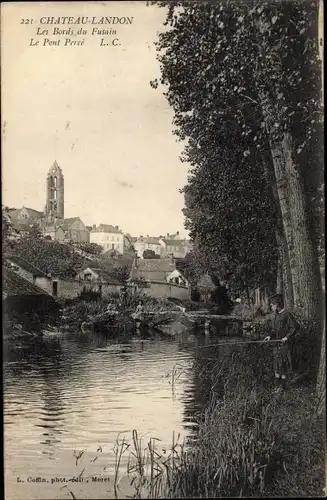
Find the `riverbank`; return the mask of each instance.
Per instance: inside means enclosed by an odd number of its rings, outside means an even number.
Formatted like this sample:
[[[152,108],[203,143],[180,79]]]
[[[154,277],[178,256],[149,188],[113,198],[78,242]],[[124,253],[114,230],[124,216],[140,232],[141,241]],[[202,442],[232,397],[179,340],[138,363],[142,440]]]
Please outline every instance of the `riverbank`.
[[[231,354],[232,358],[227,357],[211,370],[212,378],[211,400],[199,419],[197,441],[190,447],[173,445],[168,457],[154,447],[153,441],[147,444],[148,452],[142,455],[143,448],[135,438],[132,444],[134,454],[137,458],[131,477],[135,490],[135,498],[172,498],[253,497],[324,497],[325,427],[324,419],[315,413],[314,387],[291,385],[283,393],[274,393],[271,380],[272,356],[267,346],[256,347],[248,346],[244,351]],[[145,469],[157,472],[146,476]]]

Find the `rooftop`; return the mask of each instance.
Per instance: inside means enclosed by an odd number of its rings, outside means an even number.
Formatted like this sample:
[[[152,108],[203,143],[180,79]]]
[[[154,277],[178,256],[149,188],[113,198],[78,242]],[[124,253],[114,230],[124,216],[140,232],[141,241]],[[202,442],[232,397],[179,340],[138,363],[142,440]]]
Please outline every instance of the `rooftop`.
[[[170,272],[176,269],[175,263],[169,258],[170,259],[138,259],[137,262],[137,268],[139,271],[148,272]]]
[[[171,239],[167,239],[163,238],[164,243],[168,246],[175,246],[184,247],[186,245],[186,241],[185,240]]]
[[[92,229],[91,233],[97,232],[112,233],[119,234],[123,234],[121,230],[120,231],[119,226],[115,226],[108,224],[99,224],[99,226],[94,229]]]
[[[4,268],[3,271],[3,289],[2,294],[3,300],[10,296],[33,295],[48,295],[45,291],[33,284],[23,278],[10,269]]]
[[[40,277],[46,277],[46,273],[37,268],[29,262],[19,256],[9,255],[6,260],[15,264],[21,267],[28,272],[29,272],[35,276]]]
[[[136,243],[144,243],[149,244],[160,245],[160,238],[158,237],[139,237],[136,241]]]

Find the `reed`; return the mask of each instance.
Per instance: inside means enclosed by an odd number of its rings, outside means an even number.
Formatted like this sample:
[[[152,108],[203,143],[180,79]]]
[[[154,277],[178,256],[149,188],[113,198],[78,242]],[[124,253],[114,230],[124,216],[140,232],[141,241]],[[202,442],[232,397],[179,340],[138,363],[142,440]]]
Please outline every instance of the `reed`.
[[[296,388],[289,392],[287,398],[272,394],[269,384],[265,383],[265,377],[269,371],[267,364],[268,353],[262,351],[262,363],[251,348],[245,352],[233,354],[233,364],[229,359],[210,368],[213,383],[224,386],[223,396],[213,389],[209,403],[198,419],[198,432],[194,443],[181,442],[173,436],[172,445],[168,452],[160,446],[160,441],[152,438],[144,444],[134,429],[131,445],[128,470],[134,498],[167,498],[262,497],[268,494],[287,496],[300,492],[292,477],[297,476],[303,489],[301,497],[306,493],[310,496],[319,496],[323,493],[324,459],[323,423],[313,416],[309,388]],[[302,472],[300,480],[298,469]],[[303,439],[304,428],[306,435]]]

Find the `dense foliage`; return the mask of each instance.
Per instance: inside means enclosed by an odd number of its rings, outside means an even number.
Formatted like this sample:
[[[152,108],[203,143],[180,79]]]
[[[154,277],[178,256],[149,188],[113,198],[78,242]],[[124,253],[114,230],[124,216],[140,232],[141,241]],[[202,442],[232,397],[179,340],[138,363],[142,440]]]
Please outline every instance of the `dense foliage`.
[[[67,244],[63,244],[56,241],[33,237],[29,236],[22,237],[18,240],[11,243],[11,253],[24,259],[32,264],[44,272],[55,276],[59,276],[65,278],[74,278],[84,263],[84,259],[79,253],[75,252],[73,247]]]
[[[193,165],[185,191],[186,225],[212,270],[242,286],[262,285],[276,278],[278,252],[276,238],[278,209],[273,193],[274,177],[271,149],[289,132],[294,142],[292,152],[304,177],[308,201],[315,202],[308,205],[307,215],[310,219],[311,237],[316,238],[320,198],[317,187],[321,181],[316,161],[308,162],[308,158],[317,157],[320,124],[319,91],[320,85],[316,29],[317,23],[317,2],[300,1],[284,2],[226,0],[214,2],[157,2],[168,7],[166,29],[160,34],[157,46],[162,73],[161,83],[166,86],[165,94],[174,111],[175,134],[187,143],[182,159]],[[156,88],[159,84],[156,80],[150,83]]]
[[[155,253],[155,251],[150,249],[145,249],[143,253],[143,258],[146,259],[159,259],[160,257],[160,255]]]
[[[99,245],[96,243],[82,242],[84,243],[78,243],[74,245],[77,248],[87,253],[98,256],[99,255],[103,252],[103,248]]]

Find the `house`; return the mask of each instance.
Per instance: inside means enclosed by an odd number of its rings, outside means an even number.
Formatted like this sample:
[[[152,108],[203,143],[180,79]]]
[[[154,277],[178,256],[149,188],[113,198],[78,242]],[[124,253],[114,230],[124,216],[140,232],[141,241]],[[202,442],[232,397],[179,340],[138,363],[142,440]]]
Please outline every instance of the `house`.
[[[53,293],[52,279],[45,273],[41,270],[37,268],[29,262],[20,257],[12,255],[6,258],[7,269],[8,268],[29,282],[38,287],[48,294],[52,295]]]
[[[28,315],[33,320],[32,315],[37,315],[37,319],[42,323],[50,321],[58,315],[60,307],[53,297],[44,290],[24,278],[11,269],[3,268],[3,282],[2,293],[4,316],[5,323],[10,324],[11,322],[16,323],[23,322],[23,329]]]
[[[114,281],[110,273],[107,269],[104,269],[99,267],[87,266],[82,269],[76,276],[77,281],[78,280],[82,280],[91,282],[104,283],[112,282]]]
[[[99,224],[99,227],[94,227],[90,233],[90,243],[96,243],[102,247],[104,251],[113,250],[117,250],[120,254],[124,254],[124,236],[123,232],[119,228],[119,226],[115,226],[108,224]]]
[[[131,272],[131,279],[143,279],[147,281],[166,281],[166,279],[176,268],[174,260],[170,258],[168,259],[135,259]]]
[[[151,250],[155,252],[155,254],[160,255],[160,257],[164,254],[165,248],[163,241],[160,237],[151,237],[147,236],[147,237],[140,236],[134,243],[134,247],[138,257],[142,259],[143,258],[143,254],[145,250]]]
[[[50,236],[51,238],[52,239],[57,241],[62,242],[64,241],[66,237],[65,232],[61,226],[51,225],[49,225],[44,228],[43,233],[44,236]]]
[[[181,272],[177,269],[176,269],[170,273],[166,278],[167,283],[171,283],[184,286],[187,287],[189,286],[187,281],[186,279]]]
[[[43,212],[39,211],[24,206],[20,209],[9,209],[8,213],[9,213],[10,218],[14,225],[16,225],[19,230],[19,225],[25,226],[27,225],[38,224],[43,217],[44,216]]]
[[[165,238],[167,239],[174,240],[179,240],[183,238],[180,235],[179,231],[178,231],[174,234],[169,234],[168,232]]]
[[[164,238],[163,240],[165,247],[165,256],[171,256],[171,255],[176,258],[184,258],[190,250],[190,246],[188,241],[184,239],[168,239]]]
[[[62,223],[59,224],[64,232],[65,232],[65,236],[66,240],[71,240],[71,241],[80,243],[83,242],[90,242],[90,233],[89,231],[83,222],[79,217],[73,217],[71,218],[65,218]]]

